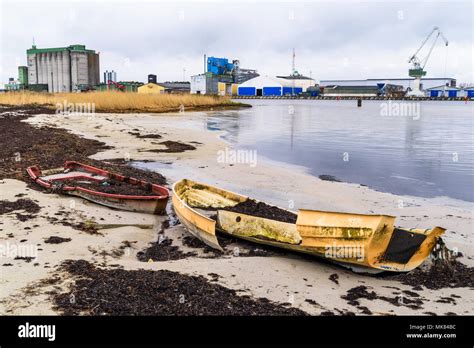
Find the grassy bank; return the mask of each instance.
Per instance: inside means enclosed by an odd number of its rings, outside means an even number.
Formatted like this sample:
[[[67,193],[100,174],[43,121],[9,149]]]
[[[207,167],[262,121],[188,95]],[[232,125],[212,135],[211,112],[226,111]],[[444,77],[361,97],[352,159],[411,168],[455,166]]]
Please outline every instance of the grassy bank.
[[[69,103],[78,104],[87,103],[94,106],[96,112],[115,112],[119,113],[130,112],[167,112],[178,111],[184,107],[184,110],[207,110],[215,108],[230,108],[246,106],[246,104],[232,102],[229,97],[183,94],[166,94],[154,95],[133,93],[113,92],[68,93],[47,93],[19,92],[17,93],[8,93],[0,94],[0,104],[11,105],[41,105],[56,108],[57,104],[65,105]]]

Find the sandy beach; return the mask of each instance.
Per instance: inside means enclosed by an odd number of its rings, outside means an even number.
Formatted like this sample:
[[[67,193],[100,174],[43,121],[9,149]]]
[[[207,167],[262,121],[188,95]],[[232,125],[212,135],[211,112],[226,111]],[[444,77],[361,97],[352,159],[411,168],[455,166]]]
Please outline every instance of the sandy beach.
[[[77,198],[44,193],[30,187],[23,181],[5,177],[0,182],[0,200],[13,202],[21,198],[30,198],[40,207],[30,219],[17,219],[17,211],[0,215],[1,244],[13,246],[30,245],[36,248],[32,259],[2,258],[0,286],[0,313],[12,315],[25,314],[61,314],[50,299],[56,293],[66,291],[73,281],[67,273],[57,268],[64,260],[86,260],[100,267],[130,270],[167,270],[189,275],[203,276],[210,281],[254,298],[264,298],[313,315],[325,314],[346,315],[470,314],[474,312],[473,287],[446,287],[438,289],[409,285],[391,278],[358,274],[314,258],[283,252],[263,251],[261,256],[253,256],[261,247],[231,240],[225,247],[225,254],[216,254],[201,246],[189,244],[189,235],[181,224],[165,223],[169,217],[112,210]],[[397,216],[396,224],[402,227],[418,228],[445,227],[447,231],[443,238],[449,248],[457,250],[463,255],[459,261],[469,267],[474,267],[473,211],[471,203],[445,197],[422,198],[378,192],[362,185],[324,181],[307,173],[304,168],[280,164],[258,157],[258,165],[219,163],[217,153],[230,147],[218,134],[199,127],[195,119],[209,115],[211,111],[180,114],[154,114],[36,115],[24,121],[38,127],[58,127],[85,138],[103,142],[110,147],[89,157],[95,160],[121,159],[146,168],[154,168],[167,179],[168,185],[182,178],[189,178],[228,189],[292,210],[300,208],[361,213],[377,213]],[[140,261],[136,255],[151,246],[159,238],[172,239],[172,245],[178,248],[183,257],[165,261]],[[100,225],[117,224],[123,227],[99,229],[93,233],[69,225],[89,221]],[[165,152],[164,141],[184,143],[196,149],[187,148],[182,152]],[[71,241],[55,244],[44,242],[50,236],[58,236]],[[139,138],[137,134],[161,134],[160,140]]]

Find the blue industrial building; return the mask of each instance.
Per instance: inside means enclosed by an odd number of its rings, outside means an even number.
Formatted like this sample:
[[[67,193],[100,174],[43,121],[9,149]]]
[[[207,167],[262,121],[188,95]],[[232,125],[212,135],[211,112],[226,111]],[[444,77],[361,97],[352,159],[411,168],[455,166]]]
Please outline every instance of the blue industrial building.
[[[474,87],[466,87],[464,90],[465,96],[470,99],[474,99]]]
[[[249,80],[239,85],[238,90],[238,96],[281,96],[283,91],[283,85],[279,82],[269,77],[265,76],[260,76]]]
[[[283,87],[282,95],[294,95],[301,94],[303,92],[303,88],[301,87]]]
[[[230,74],[233,72],[234,68],[234,64],[229,62],[227,58],[208,57],[207,60],[207,72],[209,72],[215,75],[221,75]]]
[[[428,88],[426,91],[426,96],[433,98],[441,97],[456,98],[461,96],[461,90],[460,88],[442,85],[443,86],[439,86]]]
[[[241,68],[239,60],[233,60],[230,62],[227,58],[207,57],[204,54],[204,73],[191,76],[190,91],[191,94],[233,95],[238,93],[237,85],[242,83],[259,75],[256,70]]]
[[[300,94],[304,91],[302,87],[295,87],[291,86],[291,82],[285,83],[277,79],[266,76],[260,76],[249,80],[239,85],[238,90],[238,96],[272,96],[295,95]]]

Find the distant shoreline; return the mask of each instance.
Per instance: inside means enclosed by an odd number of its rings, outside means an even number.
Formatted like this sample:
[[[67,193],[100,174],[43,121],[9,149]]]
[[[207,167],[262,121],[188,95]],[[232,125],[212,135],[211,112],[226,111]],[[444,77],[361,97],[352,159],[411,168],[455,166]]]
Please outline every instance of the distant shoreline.
[[[365,100],[386,100],[409,101],[474,101],[474,100],[470,99],[465,99],[464,97],[448,98],[436,97],[438,98],[426,97],[403,97],[399,98],[395,97],[384,97],[352,96],[343,96],[339,97],[329,96],[320,96],[316,97],[304,96],[232,96],[232,99],[263,99],[267,100],[271,99],[284,100],[356,100],[360,99]]]

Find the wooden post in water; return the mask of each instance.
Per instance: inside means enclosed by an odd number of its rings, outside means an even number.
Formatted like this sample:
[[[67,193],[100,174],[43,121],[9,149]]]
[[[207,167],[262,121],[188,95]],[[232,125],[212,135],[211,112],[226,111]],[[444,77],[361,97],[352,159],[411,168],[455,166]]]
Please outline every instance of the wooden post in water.
[[[362,98],[358,98],[357,102],[357,106],[360,107],[362,107]]]

